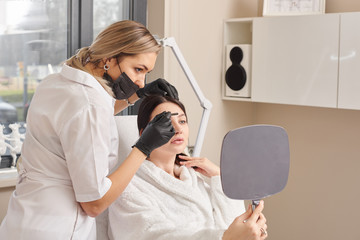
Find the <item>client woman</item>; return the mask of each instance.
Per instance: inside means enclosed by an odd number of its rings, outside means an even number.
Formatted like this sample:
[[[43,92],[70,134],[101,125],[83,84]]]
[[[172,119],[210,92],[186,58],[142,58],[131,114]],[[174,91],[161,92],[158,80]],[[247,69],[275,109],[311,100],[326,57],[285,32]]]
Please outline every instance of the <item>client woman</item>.
[[[206,158],[196,158],[179,155],[187,147],[189,131],[185,109],[182,103],[170,97],[156,96],[149,96],[143,100],[139,110],[138,121],[138,127],[140,134],[149,122],[158,114],[164,111],[172,113],[171,121],[176,133],[168,143],[152,151],[143,163],[130,183],[122,194],[109,208],[109,231],[110,239],[148,240],[170,239],[177,240],[196,239],[213,240],[247,239],[265,239],[267,235],[266,231],[267,227],[265,218],[262,213],[263,207],[263,201],[253,212],[250,206],[245,213],[244,201],[228,199],[224,194],[221,187],[219,167]],[[204,178],[195,172],[199,172],[208,178]]]

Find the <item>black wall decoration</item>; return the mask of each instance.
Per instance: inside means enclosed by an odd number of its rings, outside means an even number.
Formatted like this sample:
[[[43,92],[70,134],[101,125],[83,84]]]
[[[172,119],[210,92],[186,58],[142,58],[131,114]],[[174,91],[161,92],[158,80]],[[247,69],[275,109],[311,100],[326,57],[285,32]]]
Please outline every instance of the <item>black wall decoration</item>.
[[[237,46],[231,49],[229,56],[232,63],[230,67],[227,70],[225,75],[225,79],[226,83],[232,90],[237,91],[242,89],[245,85],[247,80],[247,76],[246,72],[244,68],[241,64],[241,62],[243,59],[243,52],[241,48]]]

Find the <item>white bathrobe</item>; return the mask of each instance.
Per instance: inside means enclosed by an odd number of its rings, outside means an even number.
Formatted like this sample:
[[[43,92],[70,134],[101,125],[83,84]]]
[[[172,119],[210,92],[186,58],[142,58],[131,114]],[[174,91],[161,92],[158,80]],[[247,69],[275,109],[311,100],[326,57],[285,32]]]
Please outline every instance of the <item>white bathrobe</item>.
[[[122,194],[109,208],[109,233],[110,239],[123,240],[158,240],[163,239],[182,240],[191,239],[204,240],[221,239],[224,232],[236,217],[245,212],[244,203],[242,200],[231,200],[224,195],[222,190],[220,176],[210,177],[209,184],[191,168],[175,166],[174,172],[180,176],[180,180],[175,178],[158,167],[151,162],[146,160],[141,166],[128,186]]]

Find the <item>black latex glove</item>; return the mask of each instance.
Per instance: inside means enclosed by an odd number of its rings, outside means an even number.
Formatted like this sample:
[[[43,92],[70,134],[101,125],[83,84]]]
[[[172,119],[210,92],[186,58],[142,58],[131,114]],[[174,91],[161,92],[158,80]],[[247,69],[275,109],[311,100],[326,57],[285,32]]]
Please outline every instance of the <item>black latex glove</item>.
[[[136,92],[139,98],[141,98],[145,96],[154,95],[169,96],[178,100],[179,100],[178,93],[175,87],[169,83],[164,79],[158,78],[158,79],[150,83],[145,85],[145,87],[137,90]]]
[[[152,151],[157,148],[165,144],[175,135],[175,131],[170,120],[171,116],[171,112],[165,112],[165,111],[155,116],[156,117],[151,121],[150,121],[143,131],[138,141],[133,147],[137,148],[145,154],[149,156]]]

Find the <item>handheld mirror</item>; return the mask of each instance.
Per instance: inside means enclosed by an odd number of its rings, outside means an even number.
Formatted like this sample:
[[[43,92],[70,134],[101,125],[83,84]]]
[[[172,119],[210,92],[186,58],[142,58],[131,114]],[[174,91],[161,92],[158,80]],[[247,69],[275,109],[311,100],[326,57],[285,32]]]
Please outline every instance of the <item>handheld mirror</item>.
[[[286,132],[282,127],[269,125],[253,125],[236,129],[229,132],[225,136],[222,144],[220,165],[221,171],[222,188],[226,196],[233,199],[246,200],[252,200],[253,206],[258,205],[260,200],[277,193],[283,190],[286,185],[288,179],[290,158],[288,136]]]

